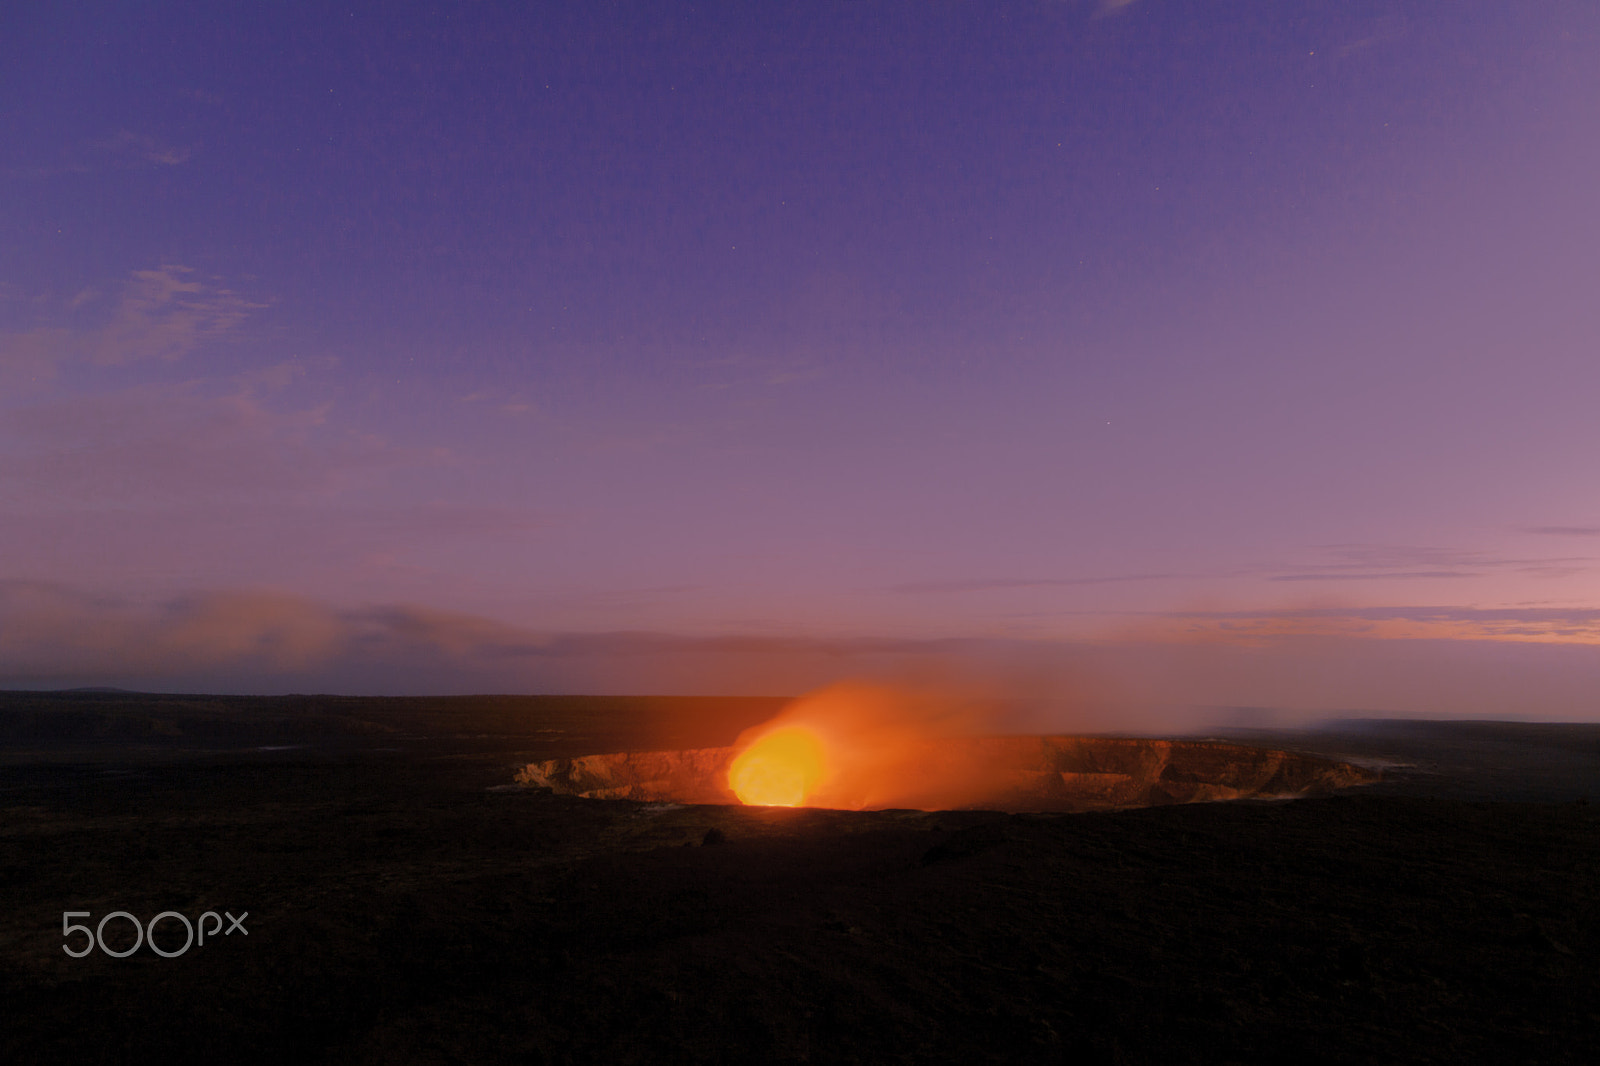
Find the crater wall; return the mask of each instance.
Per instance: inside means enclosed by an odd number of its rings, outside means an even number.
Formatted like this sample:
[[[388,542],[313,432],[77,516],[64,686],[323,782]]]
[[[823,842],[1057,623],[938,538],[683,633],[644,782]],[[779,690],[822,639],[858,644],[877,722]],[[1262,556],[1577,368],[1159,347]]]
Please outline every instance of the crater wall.
[[[968,807],[1012,811],[1081,811],[1248,798],[1302,796],[1378,781],[1378,772],[1318,756],[1218,742],[1070,736],[1001,736],[928,740],[918,750],[909,773],[894,774],[895,782],[877,790],[829,793],[825,785],[807,805],[855,809]],[[653,802],[738,804],[725,779],[738,748],[717,747],[674,751],[629,752],[554,759],[527,765],[517,775],[518,782],[568,795]]]

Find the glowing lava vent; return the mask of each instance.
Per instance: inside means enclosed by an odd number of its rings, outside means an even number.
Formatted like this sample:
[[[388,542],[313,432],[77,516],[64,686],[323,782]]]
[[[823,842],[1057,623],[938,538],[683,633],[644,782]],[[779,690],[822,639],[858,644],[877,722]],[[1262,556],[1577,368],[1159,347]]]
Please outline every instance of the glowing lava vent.
[[[816,733],[802,726],[786,726],[765,734],[742,751],[731,763],[728,774],[728,786],[743,804],[752,805],[793,807],[802,805],[822,780],[826,771],[826,755],[822,742]]]

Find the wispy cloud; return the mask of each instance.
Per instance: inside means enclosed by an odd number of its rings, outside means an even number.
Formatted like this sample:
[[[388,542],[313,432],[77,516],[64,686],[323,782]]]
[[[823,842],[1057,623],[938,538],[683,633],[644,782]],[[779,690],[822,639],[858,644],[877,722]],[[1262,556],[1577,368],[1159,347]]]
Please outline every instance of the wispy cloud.
[[[283,671],[303,669],[327,657],[348,635],[337,615],[297,598],[265,593],[236,593],[189,597],[146,609],[111,598],[92,596],[57,584],[40,582],[0,582],[0,679],[19,684],[61,677],[144,677],[227,665],[234,668]]]
[[[1468,578],[1480,576],[1477,571],[1453,570],[1413,571],[1397,570],[1342,570],[1338,571],[1321,571],[1273,575],[1268,580],[1280,582],[1309,581],[1355,581],[1421,579],[1445,579]]]
[[[1328,558],[1312,562],[1267,564],[1229,573],[1158,572],[1072,577],[1012,577],[966,578],[903,583],[887,587],[890,592],[915,595],[971,593],[1039,588],[1062,588],[1217,577],[1257,577],[1272,582],[1347,582],[1468,579],[1508,570],[1534,577],[1561,578],[1584,572],[1596,561],[1591,556],[1529,557],[1501,556],[1492,553],[1431,547],[1348,544],[1323,546]],[[1588,535],[1582,527],[1561,527],[1563,532]]]
[[[1153,635],[1164,630],[1167,637],[1252,643],[1279,638],[1343,636],[1376,639],[1429,639],[1600,644],[1600,607],[1529,607],[1483,608],[1459,606],[1384,606],[1380,607],[1321,607],[1279,610],[1174,611],[1146,631]]]
[[[1374,47],[1383,46],[1404,40],[1409,36],[1410,28],[1404,16],[1393,13],[1380,16],[1371,23],[1366,34],[1343,43],[1332,50],[1333,59],[1342,59]]]
[[[6,171],[11,177],[43,179],[72,174],[85,174],[106,170],[121,170],[177,166],[188,162],[194,153],[191,147],[168,142],[146,134],[124,129],[112,135],[79,143],[58,157],[59,162],[12,167]]]
[[[1095,17],[1105,17],[1119,13],[1134,5],[1138,0],[1099,0],[1095,13]]]
[[[164,166],[174,166],[187,162],[193,153],[190,148],[162,142],[153,137],[121,129],[117,134],[97,143],[94,147],[108,158],[129,163],[140,163]]]
[[[232,290],[194,278],[191,268],[168,264],[152,270],[135,271],[121,291],[107,323],[82,338],[81,349],[94,363],[105,365],[155,358],[174,360],[235,329],[252,312],[266,305],[250,302]]]
[[[702,377],[698,387],[704,390],[720,390],[757,387],[779,387],[813,381],[823,375],[815,360],[800,356],[757,356],[741,353],[735,353],[714,358],[693,360],[688,365],[689,369]]]
[[[135,574],[152,581],[232,582],[242,573],[273,584],[375,588],[385,581],[449,596],[450,576],[436,569],[447,557],[455,567],[485,551],[516,554],[552,525],[571,518],[516,502],[462,500],[439,482],[436,472],[461,461],[444,450],[368,432],[337,417],[329,403],[294,402],[297,369],[268,367],[225,380],[144,385],[90,396],[63,395],[6,409],[0,424],[0,576],[71,573],[123,587]]]
[[[310,493],[329,488],[334,470],[386,460],[390,446],[325,426],[326,409],[275,410],[247,390],[211,396],[195,384],[144,386],[96,396],[65,398],[10,410],[0,431],[0,503],[8,498],[32,509],[67,503],[169,506],[182,499],[248,496],[259,493]]]
[[[1260,568],[1266,579],[1275,582],[1340,582],[1386,580],[1456,579],[1479,577],[1491,572],[1509,570],[1534,576],[1558,578],[1581,572],[1595,560],[1588,556],[1527,558],[1495,555],[1491,553],[1434,547],[1367,545],[1326,545],[1329,558],[1320,562],[1272,565]]]
[[[76,360],[106,366],[149,360],[177,360],[234,332],[252,312],[265,307],[183,265],[168,264],[152,269],[134,271],[109,297],[93,289],[85,289],[66,302],[58,315],[75,320],[71,325],[41,325],[29,330],[0,334],[0,372],[35,377],[51,375],[58,364]]]
[[[905,594],[924,594],[957,593],[1033,588],[1072,587],[1177,579],[1188,575],[1172,573],[1149,573],[1071,578],[977,578],[906,583],[888,587],[888,591]]]
[[[486,407],[514,417],[544,414],[541,410],[518,392],[496,389],[494,390],[479,390],[456,398],[455,402],[459,404],[481,404]]]
[[[1529,528],[1527,532],[1543,535],[1560,536],[1591,537],[1600,537],[1600,526],[1542,526]]]
[[[233,690],[410,691],[699,691],[729,689],[782,694],[785,684],[795,692],[888,659],[948,652],[947,644],[901,640],[813,640],[779,637],[687,637],[645,632],[545,635],[495,620],[403,604],[341,608],[273,590],[196,593],[148,603],[95,594],[57,583],[0,581],[0,686],[53,683],[220,684]]]
[[[1286,623],[1267,640],[1128,640],[1084,645],[1050,642],[705,636],[636,632],[545,634],[491,619],[403,604],[339,607],[271,590],[213,591],[141,603],[47,582],[0,582],[0,687],[111,684],[165,691],[433,694],[487,692],[794,695],[847,677],[977,684],[975,691],[1032,701],[1023,711],[1030,731],[1166,731],[1205,726],[1218,707],[1274,707],[1321,714],[1344,712],[1591,719],[1600,678],[1600,648],[1592,644],[1448,639],[1394,640],[1307,623],[1427,619],[1435,622],[1600,626],[1600,610],[1476,612],[1455,608],[1384,608],[1353,612],[1195,613],[1187,621],[1257,627],[1274,619]]]

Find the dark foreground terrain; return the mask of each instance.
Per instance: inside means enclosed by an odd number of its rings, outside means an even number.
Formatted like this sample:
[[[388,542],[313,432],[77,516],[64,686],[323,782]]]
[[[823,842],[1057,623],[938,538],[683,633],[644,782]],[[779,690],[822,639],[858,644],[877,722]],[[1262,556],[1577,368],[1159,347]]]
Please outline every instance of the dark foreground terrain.
[[[1332,797],[1061,815],[780,810],[591,801],[508,787],[515,768],[535,759],[635,748],[720,745],[776,708],[774,701],[237,699],[9,693],[0,706],[0,1062],[1296,1062],[1589,1062],[1600,1039],[1600,807],[1600,726],[1354,723],[1316,733],[1258,735],[1262,742],[1389,764],[1385,782]],[[63,911],[88,911],[91,926],[118,909],[147,922],[161,911],[249,913],[243,928],[166,959],[143,947],[121,960],[62,936]],[[112,951],[133,945],[132,925],[118,917],[103,932]],[[164,951],[183,946],[184,927],[170,918],[157,931]]]

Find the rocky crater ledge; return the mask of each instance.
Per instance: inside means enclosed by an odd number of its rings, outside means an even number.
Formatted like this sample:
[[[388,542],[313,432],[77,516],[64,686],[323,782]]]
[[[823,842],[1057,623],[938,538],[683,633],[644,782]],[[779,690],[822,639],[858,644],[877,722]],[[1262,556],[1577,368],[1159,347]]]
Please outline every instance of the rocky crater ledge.
[[[1378,772],[1319,756],[1209,741],[1060,736],[943,738],[924,743],[916,754],[914,783],[866,802],[839,804],[857,809],[966,807],[1020,812],[1073,812],[1250,798],[1283,798],[1317,794],[1378,781]],[[727,770],[738,748],[718,748],[603,754],[548,760],[527,765],[516,776],[521,784],[588,798],[700,804],[738,804],[727,786]],[[958,780],[964,782],[958,799],[940,783]]]

